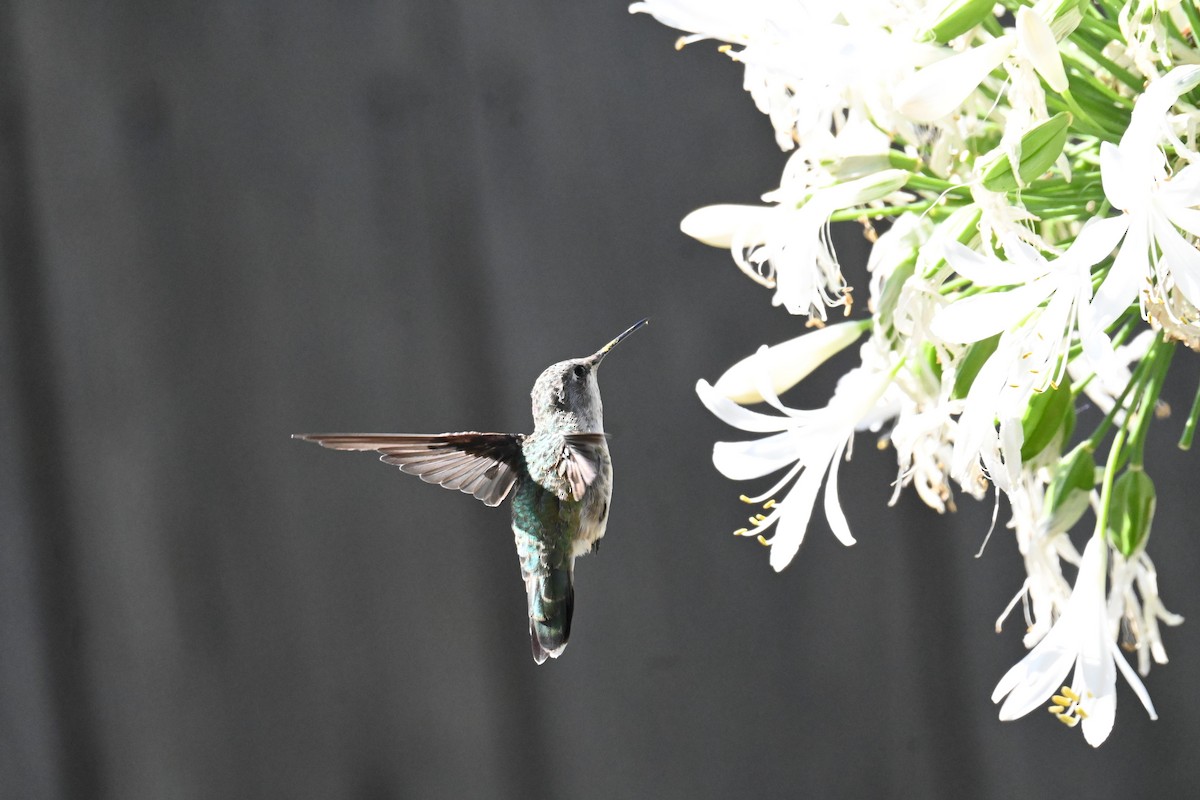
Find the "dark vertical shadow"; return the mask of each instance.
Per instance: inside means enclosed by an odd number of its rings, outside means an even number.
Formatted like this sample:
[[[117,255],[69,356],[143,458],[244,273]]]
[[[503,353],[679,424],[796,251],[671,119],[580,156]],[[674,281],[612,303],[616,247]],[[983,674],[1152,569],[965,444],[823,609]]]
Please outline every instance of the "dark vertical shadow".
[[[68,512],[69,492],[61,466],[67,446],[62,437],[61,413],[52,373],[54,360],[47,316],[45,269],[37,235],[29,158],[28,109],[12,4],[0,3],[0,264],[0,294],[12,327],[2,333],[7,347],[11,348],[17,419],[13,428],[22,434],[7,444],[25,471],[30,524],[29,530],[40,619],[36,622],[43,638],[59,762],[54,766],[66,797],[101,798],[94,717],[81,645],[82,621],[75,539]]]

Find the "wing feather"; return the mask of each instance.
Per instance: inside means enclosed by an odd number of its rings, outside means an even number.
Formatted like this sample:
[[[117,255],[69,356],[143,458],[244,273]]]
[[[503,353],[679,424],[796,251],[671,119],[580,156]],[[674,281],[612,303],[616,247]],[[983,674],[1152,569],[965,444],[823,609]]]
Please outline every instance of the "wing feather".
[[[399,467],[404,472],[416,475],[425,481],[470,494],[490,506],[497,506],[507,497],[523,468],[524,460],[521,446],[524,436],[520,434],[459,432],[430,435],[420,434],[296,434],[293,438],[311,441],[331,449],[350,451],[377,451],[383,462]]]
[[[570,484],[572,499],[582,500],[587,490],[595,481],[598,475],[603,456],[602,449],[606,447],[606,436],[602,433],[585,432],[564,434],[565,446],[558,465],[559,475]]]

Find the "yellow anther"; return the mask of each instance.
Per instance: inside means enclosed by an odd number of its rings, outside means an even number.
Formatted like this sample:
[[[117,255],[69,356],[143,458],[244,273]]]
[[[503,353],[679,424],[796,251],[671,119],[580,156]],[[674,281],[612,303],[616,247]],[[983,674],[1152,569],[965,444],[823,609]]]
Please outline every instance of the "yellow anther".
[[[1063,686],[1061,690],[1062,694],[1074,701],[1077,702],[1081,699],[1078,693],[1068,686]]]
[[[723,44],[717,48],[717,51],[721,53],[729,53],[732,49],[732,45],[728,44]]]
[[[743,494],[739,496],[740,500],[745,503],[750,504],[754,502],[749,496]]]
[[[1061,695],[1055,695],[1051,698],[1053,703],[1057,705],[1064,706],[1068,706],[1072,704],[1072,699],[1065,697]]]
[[[764,536],[760,535],[756,538],[760,544],[764,546],[769,546],[770,543]]]
[[[687,37],[681,36],[675,42],[674,46],[677,51],[681,50],[688,44]]]
[[[1055,714],[1056,718],[1061,722],[1069,727],[1075,727],[1079,722],[1079,718],[1068,714]]]
[[[733,534],[734,536],[738,536],[740,537],[749,535],[749,530],[746,528],[742,528],[734,531]]]
[[[1026,359],[1032,356],[1033,355],[1032,351],[1024,353],[1021,357],[1021,359]]]
[[[772,508],[776,505],[776,500],[772,498],[762,505],[764,510],[768,510]]]
[[[1066,707],[1059,705],[1054,705],[1047,709],[1050,713],[1057,714],[1061,714],[1066,711]]]
[[[1075,709],[1075,713],[1082,719],[1087,719],[1088,715],[1082,708],[1077,706]]]

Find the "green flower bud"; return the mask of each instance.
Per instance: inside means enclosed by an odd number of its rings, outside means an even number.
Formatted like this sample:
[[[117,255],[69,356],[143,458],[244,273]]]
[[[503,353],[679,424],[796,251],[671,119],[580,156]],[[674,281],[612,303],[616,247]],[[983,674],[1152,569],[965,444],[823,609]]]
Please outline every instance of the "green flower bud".
[[[1153,481],[1141,468],[1131,467],[1117,479],[1113,485],[1108,518],[1108,534],[1112,545],[1128,559],[1141,548],[1149,534],[1156,504],[1156,495]]]
[[[944,43],[972,29],[992,13],[995,4],[994,0],[952,0],[946,3],[930,27],[922,30],[916,35],[917,41],[933,41]]]
[[[995,351],[998,345],[1000,333],[991,337],[972,344],[958,362],[958,369],[952,395],[953,399],[962,399],[966,397],[976,376],[986,361]]]
[[[886,328],[892,328],[894,312],[899,300],[901,291],[905,283],[914,273],[917,259],[915,253],[910,257],[895,267],[891,275],[887,278],[878,307],[876,315],[881,327]]]
[[[998,149],[983,157],[981,167],[992,161],[985,169],[982,180],[983,186],[990,191],[1003,192],[1011,191],[1034,180],[1050,169],[1063,150],[1072,118],[1067,112],[1061,112],[1031,129],[1021,138],[1018,176],[1014,175],[1011,162],[1003,152]]]
[[[1070,530],[1088,508],[1090,494],[1097,481],[1097,471],[1093,453],[1085,442],[1077,447],[1060,461],[1045,492],[1042,519],[1049,536]]]
[[[1033,395],[1022,421],[1024,439],[1021,450],[1021,458],[1023,462],[1031,460],[1053,442],[1060,430],[1064,433],[1059,441],[1066,441],[1073,430],[1075,422],[1073,395],[1069,386],[1051,387],[1039,394]]]

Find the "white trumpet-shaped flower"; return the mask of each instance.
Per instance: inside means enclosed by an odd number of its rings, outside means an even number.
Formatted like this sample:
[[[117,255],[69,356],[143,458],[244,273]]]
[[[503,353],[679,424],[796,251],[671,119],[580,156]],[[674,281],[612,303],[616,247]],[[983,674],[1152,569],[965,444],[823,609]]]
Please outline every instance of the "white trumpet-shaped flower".
[[[919,122],[935,122],[956,113],[992,72],[1014,54],[1044,77],[1053,90],[1060,92],[1067,88],[1067,81],[1058,47],[1049,25],[1032,9],[1023,8],[1018,11],[1015,28],[995,38],[931,64],[917,71],[900,83],[896,90],[895,106],[902,115]]]
[[[1001,720],[1012,720],[1023,716],[1049,700],[1055,703],[1050,708],[1064,722],[1073,726],[1081,720],[1084,737],[1091,746],[1098,746],[1107,738],[1114,724],[1116,708],[1116,674],[1119,670],[1134,690],[1152,719],[1158,719],[1151,700],[1140,679],[1121,654],[1109,622],[1105,593],[1106,567],[1106,545],[1099,536],[1094,536],[1085,547],[1074,588],[1063,612],[1042,640],[1001,678],[992,695],[993,702],[1003,702],[999,714]],[[1074,677],[1066,692],[1057,694],[1067,675],[1074,668]]]
[[[765,285],[776,288],[772,303],[783,306],[791,313],[826,318],[826,307],[845,304],[847,287],[828,235],[829,218],[836,210],[854,207],[887,197],[903,187],[909,175],[905,170],[888,169],[870,175],[819,188],[784,180],[784,186],[763,198],[777,202],[774,206],[719,205],[701,208],[686,216],[679,224],[683,232],[707,244],[730,247],[735,261],[743,271]]]
[[[838,466],[858,426],[868,418],[891,380],[891,374],[858,367],[842,377],[828,406],[817,410],[801,410],[785,407],[773,393],[764,367],[760,394],[783,415],[777,416],[748,410],[725,398],[703,379],[697,383],[696,392],[707,408],[725,423],[745,431],[773,434],[761,439],[738,442],[717,442],[713,452],[713,463],[724,476],[736,480],[752,480],[786,469],[785,476],[758,497],[744,498],[749,503],[764,503],[765,513],[751,518],[752,527],[738,532],[744,535],[762,535],[774,525],[774,536],[759,539],[770,546],[770,564],[777,572],[789,564],[802,543],[821,484],[827,475],[824,510],[833,534],[846,546],[855,542],[837,496]],[[792,487],[782,499],[774,500],[790,483]]]
[[[1152,83],[1138,100],[1129,125],[1118,146],[1106,142],[1101,145],[1101,173],[1106,196],[1112,205],[1125,213],[1106,221],[1125,237],[1111,269],[1095,297],[1097,325],[1104,326],[1117,318],[1153,280],[1158,289],[1175,287],[1195,306],[1200,304],[1200,251],[1181,232],[1200,238],[1200,163],[1192,163],[1172,176],[1160,145],[1164,139],[1174,142],[1176,153],[1190,160],[1200,159],[1175,138],[1166,115],[1181,95],[1200,83],[1200,66],[1179,67]]]
[[[1006,261],[984,256],[957,243],[947,244],[946,258],[958,273],[980,287],[1012,286],[1005,290],[974,294],[947,305],[934,316],[930,329],[942,341],[969,344],[1002,333],[996,349],[971,384],[960,420],[960,436],[956,442],[951,473],[963,482],[980,458],[998,486],[1007,491],[1018,481],[1022,441],[1020,421],[1032,395],[1062,381],[1069,351],[1080,317],[1088,315],[1091,292],[1090,268],[1114,249],[1119,232],[1104,223],[1087,224],[1065,254],[1049,260],[1021,240],[1005,241]]]
[[[774,346],[767,347],[735,364],[724,372],[713,386],[717,392],[739,404],[759,403],[764,400],[760,390],[763,368],[767,371],[772,391],[778,395],[795,385],[831,357],[858,340],[867,326],[867,322],[855,321],[829,325]]]
[[[1109,611],[1110,618],[1120,619],[1128,645],[1137,653],[1138,671],[1142,676],[1149,675],[1151,661],[1161,665],[1168,661],[1159,626],[1160,622],[1169,626],[1182,625],[1183,617],[1167,610],[1160,598],[1156,567],[1143,549],[1128,559],[1113,553],[1112,587]]]

